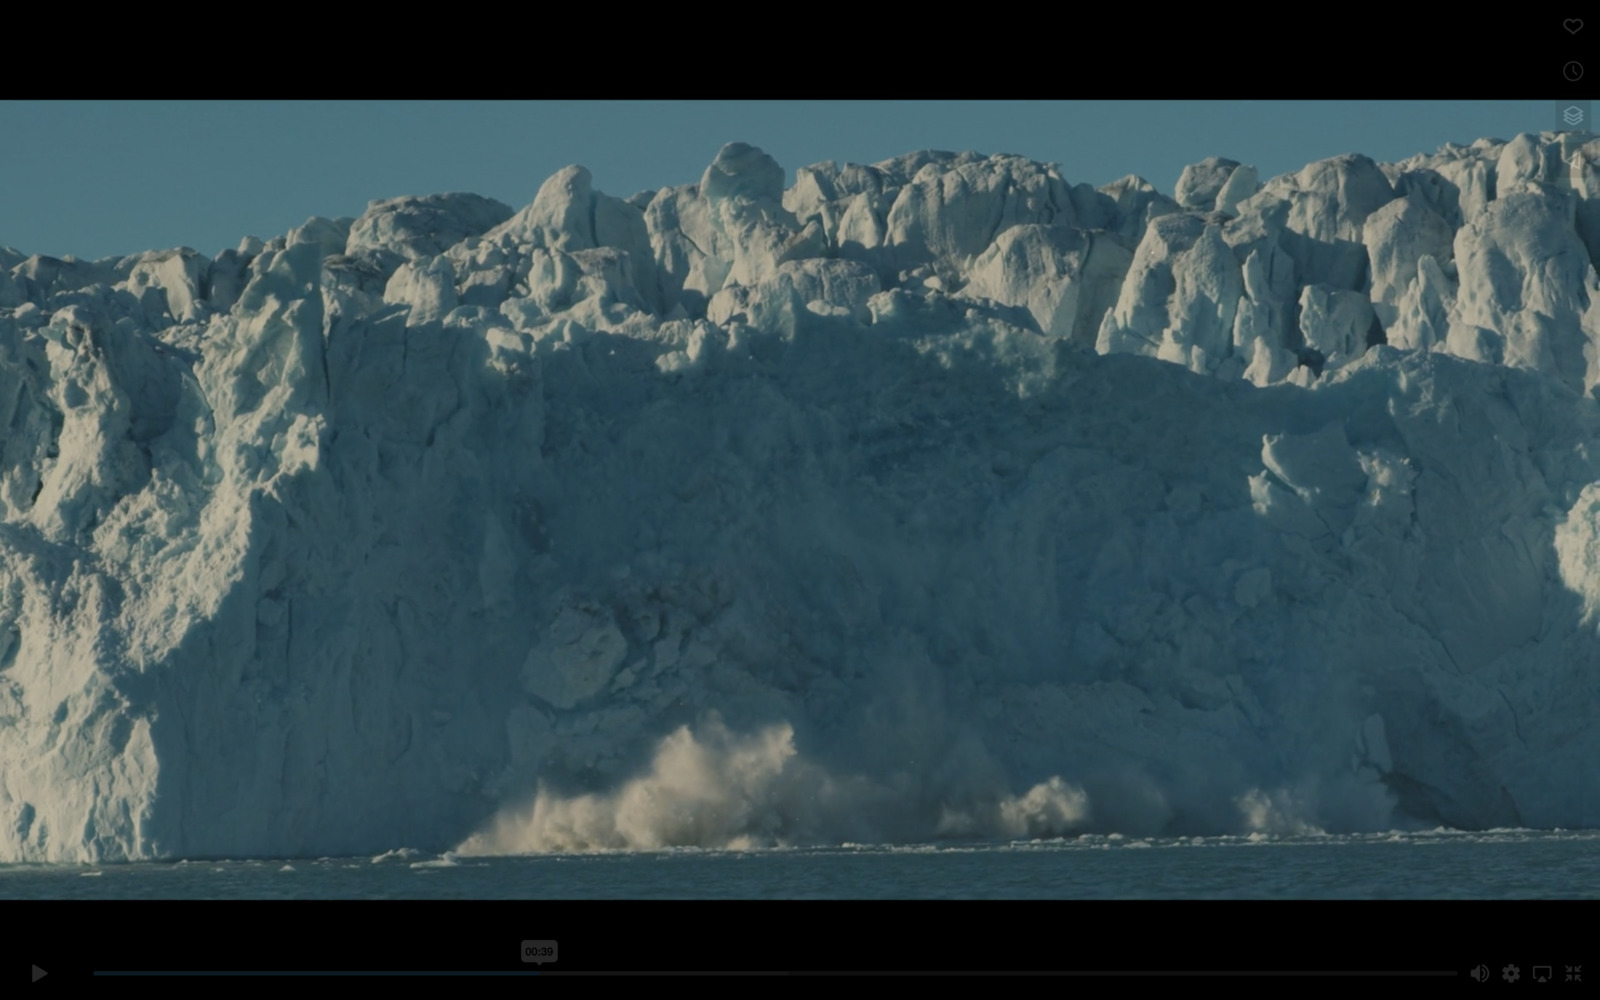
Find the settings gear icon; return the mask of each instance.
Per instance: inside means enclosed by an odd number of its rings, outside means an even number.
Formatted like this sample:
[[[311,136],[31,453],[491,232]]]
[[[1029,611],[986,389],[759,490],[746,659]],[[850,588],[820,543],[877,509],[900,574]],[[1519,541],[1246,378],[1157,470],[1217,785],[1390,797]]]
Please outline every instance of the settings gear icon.
[[[1507,982],[1516,982],[1520,977],[1520,971],[1518,967],[1514,965],[1506,965],[1502,971],[1502,978]]]

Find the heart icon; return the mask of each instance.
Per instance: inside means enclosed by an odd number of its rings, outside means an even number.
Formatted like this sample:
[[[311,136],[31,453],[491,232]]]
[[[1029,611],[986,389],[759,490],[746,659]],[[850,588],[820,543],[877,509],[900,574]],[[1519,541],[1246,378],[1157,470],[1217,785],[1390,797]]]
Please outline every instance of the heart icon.
[[[1580,19],[1566,19],[1563,23],[1566,30],[1573,35],[1577,34],[1583,27],[1584,22]]]

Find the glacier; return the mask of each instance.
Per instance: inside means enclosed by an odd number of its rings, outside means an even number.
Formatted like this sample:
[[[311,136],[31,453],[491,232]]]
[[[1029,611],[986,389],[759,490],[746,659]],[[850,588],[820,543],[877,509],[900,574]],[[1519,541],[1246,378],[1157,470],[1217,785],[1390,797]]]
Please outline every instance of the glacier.
[[[1262,183],[1253,167],[1217,158],[1186,168],[1170,198],[1137,176],[1094,188],[1020,156],[922,151],[880,163],[783,168],[758,148],[728,144],[696,183],[613,198],[580,166],[559,171],[522,210],[466,193],[392,199],[207,257],[186,248],[94,261],[0,252],[0,863],[373,854],[403,847],[482,853],[990,837],[1600,825],[1600,187],[1594,135],[1548,132],[1452,146],[1390,165],[1344,155]]]

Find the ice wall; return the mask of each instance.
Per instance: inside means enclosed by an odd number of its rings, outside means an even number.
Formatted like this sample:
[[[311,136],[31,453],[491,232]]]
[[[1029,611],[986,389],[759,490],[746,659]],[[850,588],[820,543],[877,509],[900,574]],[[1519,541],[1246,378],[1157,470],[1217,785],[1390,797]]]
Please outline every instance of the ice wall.
[[[335,854],[408,847],[504,850],[1261,829],[1600,825],[1600,353],[1595,298],[1600,189],[1575,135],[1456,146],[1393,166],[1345,156],[1260,185],[1251,167],[1216,159],[1186,169],[1173,200],[1134,177],[1095,190],[1021,157],[921,152],[878,164],[783,169],[755,148],[728,145],[696,184],[617,199],[595,191],[583,167],[561,170],[522,211],[471,195],[400,198],[207,259],[187,249],[95,262],[0,254],[0,861]]]

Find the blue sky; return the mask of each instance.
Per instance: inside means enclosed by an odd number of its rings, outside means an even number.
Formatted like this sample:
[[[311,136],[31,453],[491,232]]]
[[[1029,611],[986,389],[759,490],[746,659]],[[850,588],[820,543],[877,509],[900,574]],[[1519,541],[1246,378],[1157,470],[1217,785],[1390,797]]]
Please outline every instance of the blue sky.
[[[319,102],[0,102],[0,243],[26,252],[92,258],[187,245],[210,256],[250,234],[270,239],[314,216],[356,216],[375,198],[467,190],[522,207],[551,173],[574,162],[592,169],[598,189],[624,197],[642,189],[694,182],[723,143],[739,140],[763,147],[789,170],[823,160],[872,162],[920,148],[1015,153],[1060,164],[1068,181],[1101,184],[1135,172],[1169,193],[1184,165],[1212,154],[1255,164],[1264,179],[1324,157],[1355,151],[1390,161],[1443,144],[1554,128],[1553,102]]]

